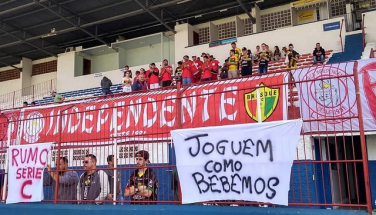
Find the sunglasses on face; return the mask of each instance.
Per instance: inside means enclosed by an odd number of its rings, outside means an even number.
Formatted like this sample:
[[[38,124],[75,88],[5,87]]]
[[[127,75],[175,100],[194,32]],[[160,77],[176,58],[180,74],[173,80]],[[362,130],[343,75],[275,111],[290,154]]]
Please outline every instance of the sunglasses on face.
[[[90,162],[88,161],[83,161],[83,163],[88,164]]]

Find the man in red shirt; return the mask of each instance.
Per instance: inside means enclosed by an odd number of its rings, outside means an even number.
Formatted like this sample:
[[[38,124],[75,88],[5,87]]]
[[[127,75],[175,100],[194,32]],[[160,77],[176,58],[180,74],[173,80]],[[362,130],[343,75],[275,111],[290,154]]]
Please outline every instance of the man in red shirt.
[[[210,55],[210,59],[209,59],[210,61],[212,73],[212,80],[218,80],[218,73],[219,65],[219,61],[215,59],[213,55]]]
[[[204,61],[201,65],[201,68],[203,72],[202,75],[202,81],[210,81],[212,80],[212,76],[211,69],[212,69],[211,64],[209,61],[209,58],[206,56],[203,57]]]
[[[192,83],[192,79],[191,67],[193,67],[194,66],[192,62],[192,61],[189,60],[189,56],[187,55],[186,54],[183,58],[184,61],[182,67],[183,67],[182,76],[182,81],[183,85],[188,85]]]
[[[171,86],[172,80],[171,75],[173,71],[173,70],[172,66],[168,65],[168,61],[166,58],[163,62],[163,67],[161,69],[162,86],[163,87]]]
[[[197,59],[196,55],[192,56],[192,61],[194,65],[195,71],[192,70],[193,78],[192,82],[194,83],[198,83],[201,79],[202,73],[202,64],[203,62]]]
[[[156,68],[155,63],[151,63],[149,66],[149,70],[146,72],[148,79],[149,90],[150,89],[158,89],[159,87],[159,70],[160,69]]]

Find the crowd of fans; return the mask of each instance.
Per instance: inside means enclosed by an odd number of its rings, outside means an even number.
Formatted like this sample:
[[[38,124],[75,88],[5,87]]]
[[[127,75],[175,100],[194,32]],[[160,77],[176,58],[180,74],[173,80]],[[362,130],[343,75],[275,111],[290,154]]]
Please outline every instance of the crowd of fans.
[[[258,66],[258,74],[264,74],[268,72],[268,66],[271,61],[278,61],[283,58],[287,69],[296,69],[299,61],[300,55],[294,48],[292,43],[287,47],[283,47],[281,51],[278,46],[274,46],[274,51],[270,50],[269,46],[264,43],[261,46],[257,45],[253,55],[251,50],[245,47],[241,49],[237,47],[234,41],[229,52],[229,56],[222,65],[214,56],[208,53],[202,53],[199,57],[195,55],[191,56],[185,55],[182,61],[178,61],[175,71],[166,58],[161,68],[157,68],[154,62],[150,64],[148,70],[142,68],[135,73],[136,77],[132,78],[132,73],[128,65],[124,69],[124,75],[122,81],[123,92],[140,91],[151,89],[157,89],[163,87],[174,86],[179,82],[184,85],[189,85],[193,83],[212,81],[222,79],[244,77],[252,75],[252,70],[253,66]],[[318,42],[313,52],[313,64],[317,64],[317,62],[323,63],[325,59],[325,51]],[[103,95],[113,94],[110,89],[112,82],[105,76],[100,83],[103,90]]]
[[[289,44],[288,47],[283,47],[281,51],[278,46],[274,46],[274,51],[270,50],[269,46],[265,43],[256,46],[256,49],[253,55],[251,50],[245,47],[241,49],[237,47],[234,41],[229,52],[229,56],[222,65],[214,56],[208,53],[202,53],[199,58],[195,55],[191,56],[185,55],[182,61],[178,61],[175,71],[166,58],[159,70],[154,63],[150,64],[148,70],[142,68],[135,72],[136,77],[132,78],[132,72],[129,68],[129,66],[125,66],[121,83],[122,87],[122,92],[128,93],[134,91],[143,91],[151,89],[157,89],[163,87],[176,86],[178,82],[184,85],[189,85],[193,83],[212,81],[222,79],[244,77],[251,76],[253,66],[258,66],[258,74],[267,74],[268,68],[270,62],[283,60],[287,69],[296,69],[299,61],[300,55],[294,48],[293,44]],[[312,62],[314,66],[318,63],[323,64],[325,59],[325,51],[318,42],[312,53]],[[101,81],[101,86],[103,95],[112,95],[111,87],[114,83],[109,79],[105,75]],[[51,89],[51,96],[54,97],[54,103],[63,103],[65,98]],[[24,107],[28,106],[28,102],[24,102]],[[36,104],[32,101],[31,106]]]

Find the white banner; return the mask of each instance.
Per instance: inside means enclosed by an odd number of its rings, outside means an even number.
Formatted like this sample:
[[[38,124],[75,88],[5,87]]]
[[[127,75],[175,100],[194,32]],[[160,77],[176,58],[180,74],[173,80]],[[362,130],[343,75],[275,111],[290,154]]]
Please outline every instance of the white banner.
[[[334,131],[359,131],[359,120],[357,119],[358,113],[356,98],[355,82],[353,74],[354,62],[345,62],[347,63],[334,64],[322,66],[299,69],[292,71],[297,86],[300,102],[301,117],[306,121],[303,126],[305,132]],[[358,61],[359,80],[359,84],[363,114],[364,124],[365,131],[372,131],[376,130],[376,111],[371,106],[375,104],[376,100],[375,95],[376,90],[372,90],[376,87],[376,85],[371,83],[376,83],[376,60],[362,60]],[[320,119],[328,119],[324,121]]]
[[[296,149],[302,126],[302,120],[295,120],[245,124],[229,126],[209,127],[177,130],[171,131],[175,149],[177,166],[182,192],[182,203],[186,204],[206,201],[221,200],[239,200],[265,202],[282,205],[287,205],[290,182],[291,167],[296,153]]]
[[[6,204],[16,203],[21,202],[37,202],[43,200],[43,174],[44,168],[46,164],[48,156],[52,143],[42,143],[40,144],[36,144],[16,146],[10,146],[8,153],[9,162],[8,185],[8,196],[6,200]]]

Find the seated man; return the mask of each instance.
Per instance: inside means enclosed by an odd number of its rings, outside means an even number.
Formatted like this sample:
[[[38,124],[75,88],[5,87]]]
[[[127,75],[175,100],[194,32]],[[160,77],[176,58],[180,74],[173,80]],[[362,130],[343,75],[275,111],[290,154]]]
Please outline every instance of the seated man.
[[[158,182],[156,180],[156,175],[153,169],[147,167],[146,164],[149,163],[149,152],[142,150],[136,153],[136,161],[138,169],[133,172],[130,177],[127,185],[125,189],[125,197],[131,196],[133,202],[130,204],[156,204],[149,201],[157,201]]]
[[[313,51],[313,64],[317,64],[318,59],[321,63],[324,63],[325,57],[325,51],[321,46],[319,42],[318,44],[317,42],[316,47]]]

